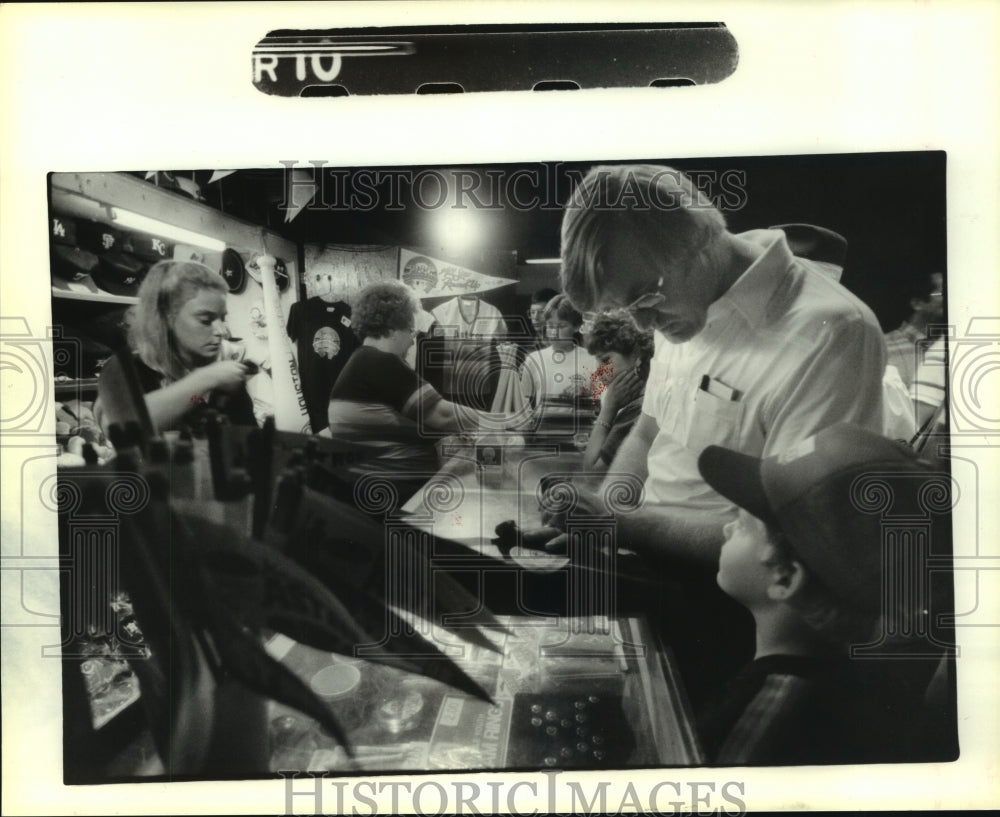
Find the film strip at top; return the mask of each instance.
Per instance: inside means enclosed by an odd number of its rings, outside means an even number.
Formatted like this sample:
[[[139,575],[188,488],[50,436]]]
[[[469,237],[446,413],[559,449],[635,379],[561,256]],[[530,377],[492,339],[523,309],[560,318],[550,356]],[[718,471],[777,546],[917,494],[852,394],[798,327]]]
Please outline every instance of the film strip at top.
[[[253,84],[264,93],[285,96],[337,96],[391,94],[425,94],[470,92],[690,86],[721,82],[734,72],[739,58],[736,40],[723,23],[666,24],[514,25],[362,28],[321,31],[276,30],[255,45],[252,56]]]

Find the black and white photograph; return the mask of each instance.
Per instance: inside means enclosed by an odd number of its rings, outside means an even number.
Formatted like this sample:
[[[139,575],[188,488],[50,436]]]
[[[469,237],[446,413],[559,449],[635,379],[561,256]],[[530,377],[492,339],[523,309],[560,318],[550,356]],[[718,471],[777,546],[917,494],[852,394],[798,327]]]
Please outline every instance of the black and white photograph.
[[[941,152],[522,165],[131,172],[51,175],[52,286],[56,380],[60,540],[69,565],[64,578],[64,768],[68,783],[124,778],[250,776],[288,771],[373,772],[952,761],[958,756],[951,601],[950,470],[935,442],[946,438],[945,157]],[[116,542],[87,523],[109,510],[120,517]]]
[[[998,166],[965,130],[893,135],[923,118],[900,103],[902,123],[840,88],[832,96],[876,119],[868,139],[853,120],[824,130],[787,110],[787,136],[772,122],[739,121],[754,104],[737,71],[730,133],[717,104],[687,97],[684,122],[650,112],[662,138],[633,130],[616,142],[615,112],[639,122],[654,103],[645,93],[697,93],[703,87],[612,91],[553,91],[520,106],[507,94],[360,100],[271,98],[249,82],[250,50],[261,37],[309,18],[261,13],[231,110],[282,118],[257,127],[248,115],[224,135],[204,101],[163,114],[175,138],[143,146],[135,122],[97,148],[48,135],[19,176],[30,219],[5,187],[3,349],[4,559],[4,780],[20,780],[10,813],[40,813],[65,800],[97,814],[120,792],[139,813],[242,809],[267,813],[597,812],[746,811],[750,808],[985,807],[998,792],[950,792],[989,765],[996,711],[995,507],[996,305],[995,248],[974,243],[997,204],[977,196]],[[388,13],[354,2],[347,20],[386,23]],[[224,25],[223,4],[205,4],[207,30]],[[390,122],[404,135],[424,129],[419,147],[394,143]],[[34,806],[26,792],[30,780],[48,781]],[[413,3],[441,26],[440,4]],[[305,123],[343,128],[327,141]],[[759,28],[741,53],[753,63]],[[122,30],[145,30],[138,11]],[[566,129],[552,132],[565,100]]]

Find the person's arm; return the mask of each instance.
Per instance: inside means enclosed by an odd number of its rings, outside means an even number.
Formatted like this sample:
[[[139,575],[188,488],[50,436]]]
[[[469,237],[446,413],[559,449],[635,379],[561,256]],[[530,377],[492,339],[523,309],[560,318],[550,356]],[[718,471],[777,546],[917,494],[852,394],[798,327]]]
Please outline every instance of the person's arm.
[[[730,519],[705,518],[703,511],[687,511],[676,506],[660,506],[646,502],[639,508],[629,512],[616,514],[618,545],[654,557],[680,556],[708,563],[716,561],[723,541],[722,527]],[[659,429],[653,417],[643,413],[619,450],[606,475],[601,489],[603,496],[614,490],[615,475],[630,475],[644,482],[648,476],[647,455]]]
[[[658,432],[658,426],[654,418],[643,413],[620,448],[618,453],[606,472],[603,480],[599,477],[588,479],[583,468],[573,481],[580,496],[580,508],[590,509],[599,514],[608,513],[602,498],[622,475],[630,475],[641,482],[645,481],[647,474],[646,458],[650,447]],[[565,524],[565,514],[545,511],[541,514],[543,524],[563,528]]]
[[[591,431],[587,446],[584,452],[581,467],[583,471],[606,471],[608,463],[601,457],[602,450],[619,418],[619,411],[642,394],[643,383],[632,370],[617,375],[607,389],[600,403],[601,407],[599,415],[595,421]],[[624,437],[624,430],[619,434]],[[630,420],[634,420],[633,414]]]
[[[886,354],[884,337],[877,323],[858,319],[824,322],[813,339],[799,337],[790,342],[808,344],[808,354],[802,354],[799,366],[790,371],[783,384],[768,397],[761,413],[765,434],[764,456],[780,454],[821,430],[837,423],[849,423],[882,434],[884,424],[884,405],[883,382]]]
[[[712,516],[706,517],[703,511],[688,510],[675,506],[668,507],[646,504],[634,512],[616,515],[617,545],[654,558],[681,558],[710,565],[717,564],[721,547],[724,541],[723,526],[732,519]]]
[[[599,455],[611,430],[611,423],[604,418],[603,410],[600,416],[596,419],[590,433],[587,445],[583,453],[581,464],[581,470],[589,472],[604,471],[607,467]]]
[[[916,430],[921,430],[937,409],[946,399],[946,376],[947,350],[944,337],[937,339],[928,349],[918,369],[908,392],[913,404]]]
[[[524,397],[531,406],[537,403],[536,396],[535,381],[532,368],[534,360],[533,354],[529,354],[522,365],[520,373],[521,390]]]
[[[299,334],[299,314],[301,310],[301,302],[297,302],[291,305],[287,322],[286,333],[291,342],[292,355],[296,365],[299,366],[300,362],[298,358],[298,344],[297,342]]]
[[[223,360],[213,363],[195,370],[183,378],[145,395],[145,402],[153,424],[157,429],[169,428],[192,408],[192,404],[198,400],[206,393],[212,390],[232,391],[242,386],[247,379],[248,371],[246,366],[240,362]]]
[[[611,513],[606,498],[616,495],[615,475],[610,473],[597,493],[574,479],[576,499],[571,513],[592,516],[615,516],[615,542],[617,547],[630,549],[648,558],[652,564],[679,558],[691,562],[699,562],[709,566],[717,564],[720,550],[724,540],[723,526],[733,518],[731,514],[706,515],[703,510],[687,510],[678,506],[663,506],[650,504]],[[566,513],[554,514],[542,514],[542,524],[556,528],[565,528]],[[633,485],[624,486],[624,493],[633,493]]]
[[[924,427],[940,406],[940,404],[935,405],[922,402],[918,400],[914,401],[915,423],[917,431],[923,429]]]
[[[455,433],[468,432],[478,429],[484,422],[484,412],[441,398],[424,410],[421,417],[422,424],[434,431]]]
[[[644,482],[648,475],[647,456],[650,448],[659,431],[656,419],[642,412],[632,431],[623,443],[613,461],[607,470],[609,475],[620,474],[629,474]]]

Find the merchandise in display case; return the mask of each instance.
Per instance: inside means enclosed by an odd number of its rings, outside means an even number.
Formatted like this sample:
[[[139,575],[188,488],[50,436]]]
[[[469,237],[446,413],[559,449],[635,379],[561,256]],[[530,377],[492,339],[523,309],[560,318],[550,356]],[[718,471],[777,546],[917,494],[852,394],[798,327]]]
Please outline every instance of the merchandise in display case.
[[[313,721],[281,705],[271,704],[272,771],[426,771],[565,768],[624,768],[657,765],[693,765],[702,760],[691,723],[686,696],[674,671],[671,653],[659,644],[641,618],[621,619],[502,616],[507,635],[490,633],[498,652],[464,642],[429,624],[427,635],[493,696],[493,704],[463,695],[437,681],[362,660],[319,652],[278,634],[269,640],[267,649],[323,697],[346,728],[355,755],[354,759]]]

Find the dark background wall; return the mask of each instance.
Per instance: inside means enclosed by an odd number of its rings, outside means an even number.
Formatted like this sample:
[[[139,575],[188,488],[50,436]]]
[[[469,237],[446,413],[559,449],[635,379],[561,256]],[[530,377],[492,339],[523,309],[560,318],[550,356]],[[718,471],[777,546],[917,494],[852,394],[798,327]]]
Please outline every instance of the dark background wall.
[[[908,289],[920,278],[938,270],[946,274],[946,154],[940,151],[679,159],[648,157],[628,161],[648,161],[699,174],[704,192],[719,200],[718,180],[728,173],[730,189],[737,178],[745,194],[737,197],[723,195],[719,202],[733,232],[798,221],[824,226],[841,233],[850,244],[842,282],[870,305],[886,329],[895,328],[908,312]],[[458,256],[434,244],[438,239],[432,228],[434,213],[416,205],[406,189],[392,197],[384,187],[362,196],[363,207],[307,207],[291,224],[284,224],[284,170],[242,171],[216,185],[203,186],[210,203],[274,229],[300,243],[376,244],[421,247],[437,257],[477,269],[497,258],[549,258],[558,256],[561,209],[577,179],[593,165],[613,163],[597,160],[582,162],[539,161],[535,163],[405,168],[413,177],[423,171],[472,174],[484,181],[479,198],[495,205],[487,186],[502,187],[520,173],[519,193],[523,196],[538,192],[542,205],[519,208],[500,196],[501,205],[482,210],[483,235],[474,249]],[[533,290],[557,284],[557,267],[516,264],[519,283],[494,297],[520,314]],[[322,168],[331,180],[328,198],[342,197],[355,174],[402,170],[389,166],[382,168]]]

